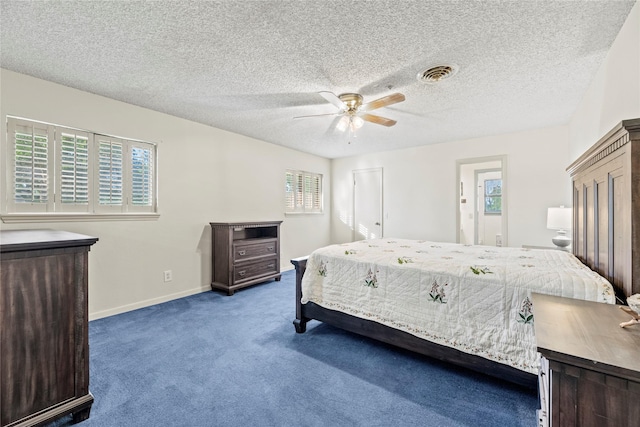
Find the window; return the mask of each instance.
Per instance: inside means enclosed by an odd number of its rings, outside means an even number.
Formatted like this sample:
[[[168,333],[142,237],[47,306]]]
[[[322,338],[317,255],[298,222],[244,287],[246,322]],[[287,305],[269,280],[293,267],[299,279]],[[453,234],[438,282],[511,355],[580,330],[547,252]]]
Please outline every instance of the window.
[[[5,216],[42,213],[53,214],[80,214],[84,215],[156,213],[156,144],[113,137],[61,126],[12,117],[8,117],[7,160],[8,203],[4,211]]]
[[[301,171],[287,170],[285,174],[285,213],[322,213],[322,174]]]
[[[32,211],[47,211],[51,202],[51,189],[48,171],[51,167],[52,159],[53,132],[49,127],[37,124],[31,125],[19,122],[12,125],[10,119],[8,128],[13,141],[12,154],[6,158],[13,158],[12,179],[7,180],[10,184],[14,203]]]
[[[501,214],[501,210],[502,195],[501,191],[502,183],[502,179],[494,179],[490,180],[484,180],[484,214]]]
[[[106,210],[112,207],[118,208],[122,205],[124,198],[123,180],[124,162],[124,142],[119,139],[106,137],[103,136],[98,138],[98,159],[97,164],[98,170],[98,174],[96,182],[97,187],[96,190],[99,205]]]

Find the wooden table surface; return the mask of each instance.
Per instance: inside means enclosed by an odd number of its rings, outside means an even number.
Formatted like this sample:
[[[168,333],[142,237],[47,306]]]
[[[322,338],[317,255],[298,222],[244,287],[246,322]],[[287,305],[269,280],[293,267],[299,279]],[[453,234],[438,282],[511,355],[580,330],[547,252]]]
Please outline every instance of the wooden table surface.
[[[538,351],[544,355],[553,355],[553,359],[567,362],[588,369],[593,369],[595,365],[599,365],[597,370],[640,382],[640,324],[622,328],[618,325],[632,318],[617,305],[593,302],[533,293],[532,297],[534,313],[534,322]]]

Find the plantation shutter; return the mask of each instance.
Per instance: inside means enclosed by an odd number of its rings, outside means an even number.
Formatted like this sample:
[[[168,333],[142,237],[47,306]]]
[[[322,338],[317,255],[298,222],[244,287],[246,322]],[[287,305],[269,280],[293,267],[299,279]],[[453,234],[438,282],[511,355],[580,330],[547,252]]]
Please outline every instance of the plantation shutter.
[[[322,209],[322,195],[321,180],[321,176],[316,174],[311,177],[311,186],[310,190],[311,196],[311,206],[308,207],[315,212],[320,212]]]
[[[52,187],[49,177],[49,172],[52,168],[53,150],[53,130],[50,125],[35,123],[13,118],[8,118],[8,136],[14,152],[12,170],[12,191],[13,195],[8,202],[8,210],[12,212],[45,212],[54,210]]]
[[[57,192],[60,205],[56,210],[70,212],[90,212],[90,190],[89,186],[90,166],[90,154],[91,135],[85,132],[62,128],[57,128],[56,133],[58,150],[56,163],[58,167],[57,176]]]
[[[285,171],[285,212],[291,212],[295,210],[295,194],[296,196],[295,172],[291,171]]]
[[[98,206],[95,208],[97,212],[122,212],[124,207],[123,193],[124,171],[124,146],[123,141],[117,138],[109,137],[102,135],[96,135],[97,143],[97,178],[95,181],[97,185]]]
[[[93,214],[112,215],[114,219],[132,212],[139,219],[146,219],[157,214],[157,145],[152,143],[97,134],[87,131],[15,117],[7,116],[7,138],[0,139],[0,149],[6,156],[6,185],[1,189],[5,203],[0,204],[0,213],[5,220],[14,221],[33,214],[52,214],[56,221],[78,213],[83,219]]]
[[[285,174],[285,212],[292,213],[318,213],[322,212],[322,175],[308,172],[287,170]]]
[[[304,212],[304,174],[299,171],[296,175],[296,197],[295,212]]]
[[[131,143],[130,147],[131,159],[131,202],[129,208],[130,211],[146,211],[151,212],[155,210],[154,201],[154,176],[155,164],[154,147],[149,144],[141,144]]]

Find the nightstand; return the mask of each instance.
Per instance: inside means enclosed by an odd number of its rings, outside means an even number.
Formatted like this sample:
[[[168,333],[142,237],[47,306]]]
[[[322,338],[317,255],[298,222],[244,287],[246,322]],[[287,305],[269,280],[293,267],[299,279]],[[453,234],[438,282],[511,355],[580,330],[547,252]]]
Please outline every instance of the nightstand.
[[[532,297],[537,348],[542,357],[539,379],[541,407],[539,412],[540,426],[625,427],[637,427],[640,423],[640,325],[624,328],[619,327],[620,323],[629,320],[630,316],[625,313],[616,305],[572,299],[533,293]]]

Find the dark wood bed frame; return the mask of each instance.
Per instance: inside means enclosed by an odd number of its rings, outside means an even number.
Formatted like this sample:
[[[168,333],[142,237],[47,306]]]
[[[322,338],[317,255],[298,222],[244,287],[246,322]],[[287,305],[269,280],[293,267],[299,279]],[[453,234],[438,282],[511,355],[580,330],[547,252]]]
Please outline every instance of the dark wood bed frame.
[[[625,297],[640,291],[640,118],[621,122],[567,168],[573,183],[574,224],[573,229],[573,253],[585,264],[609,280],[614,286],[622,303]],[[290,260],[296,269],[296,318],[293,322],[297,333],[305,333],[308,320],[315,319],[336,327],[457,365],[532,388],[537,386],[537,376],[509,366],[422,339],[408,333],[371,321],[322,307],[313,303],[301,304],[301,283],[306,267],[307,257]]]

